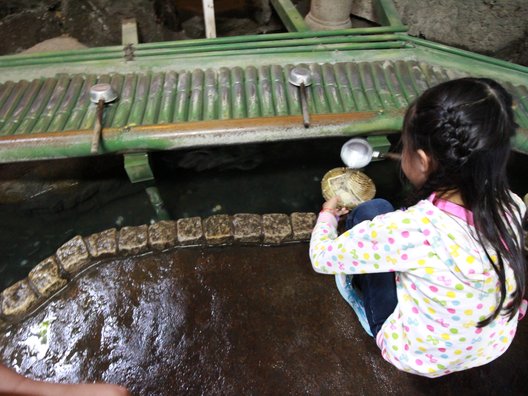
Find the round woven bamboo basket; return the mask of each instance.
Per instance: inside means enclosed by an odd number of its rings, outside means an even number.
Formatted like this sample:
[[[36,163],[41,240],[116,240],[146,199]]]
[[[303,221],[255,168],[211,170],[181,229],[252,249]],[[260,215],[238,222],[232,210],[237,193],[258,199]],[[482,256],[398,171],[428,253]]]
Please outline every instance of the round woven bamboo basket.
[[[344,167],[339,168],[335,168],[327,172],[324,176],[321,183],[323,197],[326,201],[335,196],[340,197],[340,203],[346,208],[351,209],[357,206],[361,203],[370,200],[375,196],[376,190],[375,184],[367,175],[360,171]]]

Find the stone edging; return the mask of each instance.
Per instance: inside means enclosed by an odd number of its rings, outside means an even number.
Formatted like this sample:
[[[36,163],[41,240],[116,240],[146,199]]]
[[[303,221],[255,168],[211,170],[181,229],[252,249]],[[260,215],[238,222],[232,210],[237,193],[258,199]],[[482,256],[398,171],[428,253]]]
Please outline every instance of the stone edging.
[[[77,235],[57,249],[55,254],[43,260],[34,267],[26,278],[5,289],[0,295],[0,329],[24,319],[83,270],[104,259],[140,254],[150,251],[160,251],[171,248],[194,246],[215,246],[236,244],[257,245],[278,245],[290,242],[308,241],[316,219],[316,213],[295,212],[290,215],[282,214],[252,214],[214,215],[203,219],[199,217],[182,218],[174,221],[161,221],[150,225],[130,226],[119,229],[113,228],[84,237]]]

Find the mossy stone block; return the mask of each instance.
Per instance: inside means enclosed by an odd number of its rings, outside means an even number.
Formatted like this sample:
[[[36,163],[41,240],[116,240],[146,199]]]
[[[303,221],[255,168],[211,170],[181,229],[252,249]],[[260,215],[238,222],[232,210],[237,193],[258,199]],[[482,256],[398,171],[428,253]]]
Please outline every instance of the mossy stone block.
[[[82,237],[78,235],[61,246],[55,253],[59,263],[66,272],[72,275],[79,273],[90,261],[90,256],[85,243]]]
[[[31,288],[27,279],[19,281],[6,289],[2,293],[2,301],[1,306],[2,314],[8,319],[16,319],[22,317],[30,312],[33,307],[35,306],[39,299],[36,293]]]
[[[146,224],[138,226],[132,226],[124,227],[119,230],[118,241],[118,249],[120,253],[131,254],[138,254],[144,252],[148,250],[148,226]]]
[[[95,233],[85,238],[85,241],[90,255],[94,258],[101,258],[114,255],[117,253],[117,232],[115,228],[113,228],[97,233]]]
[[[175,221],[160,221],[149,226],[148,233],[149,239],[149,243],[152,248],[156,250],[161,250],[177,245],[177,230]]]
[[[235,242],[246,243],[257,243],[262,241],[262,216],[255,214],[235,214],[232,221],[234,230],[233,229],[234,238]]]
[[[29,272],[28,279],[33,288],[43,297],[48,297],[65,285],[68,281],[60,276],[60,268],[54,256],[51,256],[42,261],[38,264]]]
[[[192,217],[188,218],[177,219],[177,234],[178,242],[182,245],[196,245],[202,242],[204,237],[203,231],[202,222],[200,217]]]
[[[204,228],[205,238],[208,244],[213,245],[224,244],[233,242],[233,228],[230,217],[229,215],[214,215],[204,219]]]
[[[316,220],[316,214],[312,213],[295,212],[291,214],[291,222],[293,235],[293,239],[300,241],[309,240]]]
[[[292,230],[289,216],[285,214],[265,214],[262,216],[263,230],[263,242],[267,244],[279,244],[291,240],[292,236]]]

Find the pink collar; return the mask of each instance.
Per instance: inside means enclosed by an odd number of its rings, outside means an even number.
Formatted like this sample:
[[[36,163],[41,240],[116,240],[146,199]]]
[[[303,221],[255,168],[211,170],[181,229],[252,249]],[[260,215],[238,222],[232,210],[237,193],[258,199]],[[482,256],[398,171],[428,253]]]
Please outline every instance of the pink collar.
[[[447,200],[436,198],[436,193],[434,193],[429,196],[428,200],[435,206],[441,210],[449,214],[461,219],[469,224],[469,225],[474,226],[473,213],[462,206],[459,205]]]

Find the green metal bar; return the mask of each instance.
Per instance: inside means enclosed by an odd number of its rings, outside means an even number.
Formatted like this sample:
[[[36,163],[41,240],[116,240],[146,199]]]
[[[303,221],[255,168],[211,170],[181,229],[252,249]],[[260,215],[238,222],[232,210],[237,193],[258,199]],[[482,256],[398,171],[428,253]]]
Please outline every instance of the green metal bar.
[[[212,120],[217,118],[216,103],[217,105],[218,95],[216,77],[216,72],[212,69],[207,69],[205,72],[204,83],[205,87],[204,92],[203,104],[204,102],[203,117],[204,120]]]
[[[257,80],[258,73],[257,69],[253,66],[248,66],[244,72],[244,82],[245,88],[246,106],[249,118],[255,118],[261,115],[259,103],[258,91]]]
[[[331,112],[336,113],[341,113],[344,111],[340,94],[338,89],[333,67],[330,63],[326,63],[322,65],[322,79],[324,83],[323,85],[325,93]]]
[[[279,16],[281,20],[289,32],[304,32],[310,30],[308,26],[305,22],[302,16],[297,9],[290,0],[271,0],[271,3]]]
[[[345,112],[351,112],[356,108],[352,91],[347,75],[346,68],[344,63],[338,63],[334,65],[334,71],[336,78],[338,88],[341,99],[341,103]]]
[[[163,200],[159,191],[158,187],[154,186],[146,187],[146,192],[152,205],[156,215],[158,221],[166,220],[170,220],[171,218],[165,207]]]
[[[369,109],[369,105],[366,97],[362,87],[362,82],[360,76],[359,68],[357,63],[348,63],[346,66],[346,72],[351,85],[353,95],[356,106],[356,110],[361,111],[365,111]]]
[[[73,110],[64,127],[64,130],[75,130],[79,129],[80,125],[88,107],[90,103],[89,98],[89,92],[90,88],[96,81],[96,76],[92,75],[88,75],[84,80],[84,83],[81,89],[79,97]]]
[[[121,130],[104,130],[105,149],[107,153],[117,153],[152,150],[166,150],[189,147],[196,147],[210,145],[214,138],[214,144],[223,145],[238,143],[254,143],[270,141],[306,139],[307,131],[302,125],[302,116],[263,118],[255,121],[248,127],[248,120],[232,120],[217,122],[213,125],[202,122],[193,127],[188,123],[168,125],[163,128],[156,126],[148,127],[132,127]],[[0,138],[0,163],[87,156],[90,152],[92,130],[87,130],[64,134],[50,134],[22,135],[18,138],[9,137]],[[318,121],[325,116],[317,115],[312,116],[313,123],[308,131],[311,138],[322,137],[378,134],[396,132],[401,129],[404,110],[393,112],[370,112],[368,117],[352,121],[335,121],[324,122]],[[521,128],[512,142],[515,150],[528,155],[528,129]],[[282,119],[287,119],[287,123],[282,123]],[[283,133],[286,128],[289,134]]]
[[[260,106],[262,116],[267,117],[275,115],[274,107],[273,102],[273,98],[271,93],[270,68],[269,66],[262,66],[258,68],[258,95]]]
[[[410,75],[405,61],[397,61],[395,67],[396,65],[396,75],[402,89],[402,91],[406,99],[409,103],[416,99],[418,95],[418,93],[415,88]]]
[[[294,66],[290,64],[283,67],[284,79],[286,86],[286,97],[290,114],[301,114],[301,109],[299,92],[299,88],[293,84],[289,83],[289,77],[292,70]]]
[[[8,99],[15,85],[16,84],[12,81],[8,81],[1,85],[0,104],[0,109],[4,109],[4,105]]]
[[[387,49],[400,49],[407,48],[404,42],[390,42],[388,43],[382,43],[348,44],[337,44],[320,46],[302,47],[271,48],[267,49],[240,50],[223,51],[216,51],[192,54],[187,55],[183,54],[177,57],[181,60],[192,58],[193,59],[212,59],[220,57],[222,58],[240,56],[253,56],[274,55],[292,55],[298,53],[305,53],[313,54],[321,52],[324,53],[335,53],[347,51],[373,50],[378,49],[382,50]],[[147,59],[143,58],[138,56],[138,59]]]
[[[135,48],[140,52],[146,50],[197,47],[203,46],[252,42],[318,38],[326,37],[347,36],[347,40],[351,40],[355,36],[386,34],[404,32],[408,29],[404,26],[386,26],[381,27],[357,28],[314,32],[310,31],[287,33],[279,33],[259,35],[234,36],[209,39],[200,39],[138,44]],[[110,60],[123,60],[123,46],[109,46],[66,51],[46,52],[31,54],[5,55],[0,57],[0,67],[6,67],[26,65],[37,65],[42,64]]]
[[[10,135],[14,133],[25,116],[30,109],[33,101],[35,98],[37,93],[40,89],[43,82],[40,78],[35,80],[31,81],[27,89],[22,89],[22,91],[25,91],[23,96],[18,103],[11,116],[9,116],[9,120],[2,127],[2,135]],[[0,125],[4,124],[2,122]]]
[[[137,83],[133,100],[133,104],[130,110],[130,114],[128,118],[127,125],[141,125],[144,115],[147,103],[147,97],[149,90],[151,78],[151,73],[141,74],[138,76]]]
[[[396,73],[396,71],[391,63],[383,65],[384,71],[389,90],[398,108],[404,108],[408,106],[408,103],[403,95],[401,87],[398,79]]]
[[[203,103],[203,94],[204,72],[200,69],[196,69],[192,72],[191,79],[191,85],[189,103],[188,117],[188,121],[197,121],[202,119]]]
[[[36,132],[34,128],[40,117],[43,110],[47,104],[52,93],[53,92],[58,81],[57,79],[46,79],[40,89],[39,92],[32,103],[29,111],[21,122],[19,127],[15,133],[31,133]]]
[[[307,104],[309,113],[312,114],[317,112],[317,106],[315,102],[316,101],[312,90],[312,86],[306,88],[305,91]],[[310,65],[303,63],[299,65],[299,66],[310,69]],[[299,102],[300,106],[300,88],[298,88],[298,92]],[[312,74],[312,84],[313,86],[313,82],[314,76]],[[316,80],[318,76],[315,76]],[[301,107],[301,111],[302,113],[302,109]],[[324,101],[324,96],[323,99]]]
[[[484,62],[524,73],[528,73],[528,67],[512,63],[491,57],[456,48],[441,44],[417,38],[409,35],[395,33],[401,39],[417,45],[434,49],[465,57],[471,59]]]
[[[370,65],[368,62],[363,62],[359,64],[359,73],[364,91],[371,110],[375,110],[383,107],[377,92],[375,88],[373,76],[371,72]]]
[[[84,81],[84,77],[81,75],[75,75],[70,82],[68,89],[66,92],[62,102],[48,128],[49,131],[54,131],[63,130],[66,124],[67,120],[77,101],[83,85]]]
[[[144,43],[138,44],[137,49],[139,50],[172,48],[196,46],[254,42],[265,41],[274,41],[296,39],[304,39],[325,37],[346,36],[369,35],[397,33],[407,31],[407,27],[403,26],[386,26],[382,27],[357,28],[322,31],[311,31],[280,33],[274,33],[262,35],[252,35],[236,36],[202,39],[185,40],[169,42]]]
[[[164,80],[164,73],[156,73],[152,78],[148,96],[147,104],[142,122],[143,125],[155,124],[157,120],[161,99],[163,92],[162,88]]]
[[[238,51],[243,50],[294,47],[303,47],[327,45],[338,44],[356,44],[360,49],[362,44],[367,44],[378,43],[383,47],[383,43],[399,41],[399,38],[393,34],[387,34],[385,35],[359,36],[352,36],[348,37],[344,36],[300,39],[276,41],[253,42],[215,45],[209,45],[180,48],[170,48],[146,50],[139,50],[135,51],[135,57],[158,56],[168,55],[189,54],[206,52],[236,50]]]
[[[396,104],[393,99],[393,97],[389,89],[388,84],[385,78],[385,75],[382,64],[379,62],[370,63],[370,67],[375,87],[384,109],[390,109],[395,108]]]
[[[179,74],[176,93],[176,99],[174,113],[172,121],[175,122],[183,121],[187,121],[189,104],[188,97],[190,92],[191,80],[191,74],[187,71],[186,71]]]
[[[166,73],[164,82],[163,87],[163,93],[160,105],[160,110],[157,123],[163,124],[172,122],[174,109],[174,105],[176,93],[177,89],[178,77],[176,72],[171,71],[171,72]]]
[[[270,69],[271,79],[271,89],[273,97],[273,101],[275,105],[275,110],[277,115],[289,115],[288,103],[286,95],[286,89],[284,84],[282,67],[278,65],[272,65]]]
[[[137,75],[129,73],[125,77],[122,90],[119,96],[119,104],[116,111],[113,122],[113,125],[120,127],[124,126],[127,124],[130,113],[132,106],[132,101],[135,94]]]
[[[85,129],[92,128],[95,123],[97,115],[97,105],[91,101],[90,104],[87,108],[80,126],[80,129]],[[97,83],[109,83],[111,79],[109,75],[104,75],[99,77]],[[103,113],[103,125],[105,121],[104,119],[106,115],[106,107]],[[87,89],[90,90],[91,86],[88,86]]]
[[[15,89],[11,90],[9,95],[4,105],[0,109],[0,127],[4,125],[9,119],[17,107],[25,92],[29,85],[29,81],[23,80],[16,84]]]
[[[113,122],[119,105],[119,97],[112,102],[105,105],[104,120],[103,118],[104,125],[103,123],[104,128],[114,126]],[[122,92],[125,78],[122,74],[114,74],[111,78],[110,83],[115,92]]]
[[[218,88],[219,96],[217,105],[218,107],[219,119],[230,119],[232,116],[231,89],[230,78],[230,72],[229,68],[222,67],[219,71],[218,76]]]
[[[312,95],[314,101],[316,112],[320,114],[327,113],[331,112],[330,104],[326,95],[322,72],[322,67],[318,64],[310,64],[311,73],[312,77],[312,84],[308,87],[307,91],[310,91]]]
[[[48,102],[42,112],[37,122],[33,128],[32,133],[37,133],[46,131],[65,94],[67,89],[70,82],[70,77],[67,75],[61,75],[50,97]]]
[[[4,59],[3,57],[0,57],[0,67],[34,66],[38,65],[73,62],[86,62],[90,61],[111,60],[118,60],[122,59],[122,56],[117,56],[113,54],[103,54],[95,57],[91,54],[87,54],[83,56],[68,56],[65,53],[62,58],[58,57],[44,58],[22,58],[11,60]]]
[[[232,110],[233,118],[246,118],[247,116],[244,81],[244,72],[242,68],[238,67],[231,68],[231,86]]]
[[[404,26],[400,18],[400,16],[392,0],[374,0],[372,3],[375,14],[380,24],[385,26],[400,27]]]

